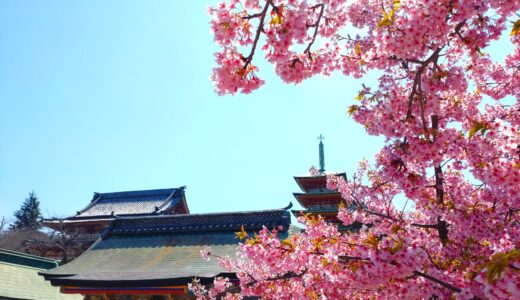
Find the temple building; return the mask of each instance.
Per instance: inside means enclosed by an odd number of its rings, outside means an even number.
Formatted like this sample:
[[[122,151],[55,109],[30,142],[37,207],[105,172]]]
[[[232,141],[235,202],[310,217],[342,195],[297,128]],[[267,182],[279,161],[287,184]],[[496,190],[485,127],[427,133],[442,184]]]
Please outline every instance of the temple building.
[[[62,219],[55,218],[43,220],[42,224],[47,227],[57,230],[77,234],[77,240],[87,243],[92,243],[99,237],[100,233],[108,227],[111,221],[119,217],[128,216],[150,216],[165,215],[188,214],[189,210],[186,202],[185,193],[185,186],[180,188],[160,189],[109,193],[95,193],[89,204],[83,209],[77,212],[76,215]]]
[[[53,269],[41,271],[40,274],[54,286],[59,286],[62,293],[83,295],[86,300],[139,299],[193,299],[192,295],[186,286],[196,277],[204,284],[210,284],[216,276],[225,276],[234,280],[235,274],[218,266],[215,259],[204,261],[199,251],[210,246],[214,255],[235,257],[239,241],[235,234],[243,228],[249,232],[258,232],[264,225],[268,228],[281,228],[279,235],[283,239],[302,230],[291,225],[291,212],[296,216],[303,214],[320,215],[332,223],[340,224],[337,218],[338,206],[342,201],[341,193],[326,188],[326,174],[346,177],[345,173],[325,173],[323,138],[320,134],[319,155],[320,169],[308,176],[293,177],[303,192],[293,194],[304,210],[290,210],[292,204],[282,209],[236,212],[196,214],[190,214],[186,201],[184,188],[108,193],[95,193],[90,204],[73,216],[62,219],[47,219],[43,224],[56,230],[65,228],[67,232],[80,232],[83,239],[91,243],[87,251],[72,261]]]
[[[59,286],[63,294],[82,294],[87,300],[108,299],[193,299],[192,295],[186,287],[196,277],[204,284],[212,282],[214,277],[222,275],[232,279],[236,276],[218,266],[214,258],[209,261],[202,260],[200,250],[211,245],[213,255],[234,257],[237,250],[238,239],[235,233],[241,230],[242,225],[247,232],[259,231],[264,226],[271,228],[282,228],[280,237],[284,238],[298,229],[291,226],[290,206],[283,209],[257,211],[199,214],[175,214],[114,217],[110,225],[96,242],[83,254],[67,264],[40,273],[55,286]]]

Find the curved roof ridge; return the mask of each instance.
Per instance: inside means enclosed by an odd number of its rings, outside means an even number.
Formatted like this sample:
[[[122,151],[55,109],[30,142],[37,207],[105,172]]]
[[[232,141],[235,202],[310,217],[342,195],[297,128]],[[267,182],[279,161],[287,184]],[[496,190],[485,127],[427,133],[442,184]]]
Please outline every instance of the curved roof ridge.
[[[179,188],[177,189],[173,189],[169,196],[166,199],[160,206],[157,206],[157,213],[164,211],[166,207],[173,207],[177,205],[180,201],[182,201],[181,197],[175,197],[176,195],[179,191],[182,193],[183,189]]]
[[[125,191],[116,192],[98,193],[95,194],[108,198],[116,198],[145,196],[160,195],[167,194],[171,194],[180,188],[167,188],[165,189],[155,189],[147,190]]]
[[[72,216],[66,219],[102,217],[117,215],[132,215],[155,214],[159,212],[163,212],[179,203],[184,187],[178,188],[157,189],[149,190],[127,191],[120,192],[102,193],[95,193],[93,198],[87,206]]]
[[[135,216],[129,216],[119,215],[117,219],[132,219],[155,218],[174,218],[189,217],[212,216],[222,215],[241,214],[265,213],[274,212],[280,212],[287,211],[289,206],[286,207],[275,209],[256,210],[246,211],[237,211],[221,212],[199,213],[182,214],[162,215]]]
[[[291,223],[291,213],[287,208],[278,209],[251,211],[221,212],[219,213],[194,214],[162,215],[154,215],[131,217],[120,216],[114,219],[103,235],[105,238],[112,235],[128,235],[157,234],[177,232],[224,231],[235,231],[239,230],[243,227],[247,230],[260,230],[263,226],[272,227],[281,226],[286,229]]]

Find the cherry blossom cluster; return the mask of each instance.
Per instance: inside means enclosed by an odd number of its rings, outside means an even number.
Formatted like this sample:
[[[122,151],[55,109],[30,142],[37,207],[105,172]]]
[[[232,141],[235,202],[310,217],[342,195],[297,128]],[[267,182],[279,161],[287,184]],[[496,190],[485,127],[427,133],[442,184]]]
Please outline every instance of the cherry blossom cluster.
[[[191,286],[199,298],[258,296],[268,299],[366,299],[370,298],[393,299],[512,299],[520,296],[520,0],[306,0],[231,0],[210,9],[212,32],[221,50],[217,54],[212,79],[219,94],[249,93],[263,84],[253,63],[261,55],[274,66],[274,71],[284,82],[297,84],[310,77],[338,72],[358,79],[370,71],[378,72],[379,80],[375,86],[363,85],[347,111],[349,115],[372,135],[385,137],[385,144],[376,155],[373,166],[362,160],[356,172],[346,180],[332,176],[328,178],[329,188],[341,192],[343,200],[337,218],[347,226],[355,222],[365,224],[360,231],[343,231],[319,218],[309,216],[300,218],[306,230],[283,240],[278,229],[266,228],[252,237],[242,232],[237,259],[217,258],[225,269],[236,271],[241,283],[238,287],[219,277],[210,289],[197,284]],[[487,51],[498,39],[507,40],[506,58],[498,61]],[[394,206],[395,198],[404,199],[410,209]],[[207,248],[202,256],[213,256]],[[310,175],[317,175],[314,167]]]

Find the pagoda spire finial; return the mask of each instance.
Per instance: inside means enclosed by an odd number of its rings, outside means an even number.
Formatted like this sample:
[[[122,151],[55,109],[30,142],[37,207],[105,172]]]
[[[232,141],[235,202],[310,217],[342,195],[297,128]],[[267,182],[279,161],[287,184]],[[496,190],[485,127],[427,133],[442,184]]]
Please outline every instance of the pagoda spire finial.
[[[324,150],[324,146],[322,141],[323,141],[324,138],[321,133],[320,135],[317,139],[320,141],[319,144],[319,163],[320,169],[319,167],[319,172],[323,174],[325,171],[325,165]]]

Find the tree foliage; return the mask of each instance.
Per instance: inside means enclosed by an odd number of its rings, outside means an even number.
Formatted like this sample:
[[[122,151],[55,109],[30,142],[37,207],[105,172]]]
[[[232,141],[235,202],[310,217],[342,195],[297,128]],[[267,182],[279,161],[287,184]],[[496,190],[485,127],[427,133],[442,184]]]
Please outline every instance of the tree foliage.
[[[276,230],[264,230],[254,237],[247,237],[239,247],[238,259],[219,258],[219,263],[230,270],[238,270],[241,294],[232,293],[237,290],[226,278],[217,278],[211,291],[196,283],[190,286],[201,299],[218,297],[239,298],[245,295],[258,295],[268,298],[328,299],[407,298],[507,299],[519,296],[520,240],[520,102],[520,0],[367,0],[349,1],[327,0],[230,0],[210,9],[212,31],[219,47],[212,78],[218,94],[248,93],[264,84],[253,61],[261,51],[281,79],[288,83],[298,83],[314,75],[338,72],[358,78],[373,70],[380,73],[377,86],[363,86],[347,113],[371,135],[383,136],[387,139],[372,165],[362,161],[357,172],[347,180],[329,177],[329,187],[340,191],[348,207],[355,207],[354,212],[340,208],[339,218],[347,224],[355,221],[374,225],[358,232],[342,233],[320,219],[302,218],[306,231],[287,240],[278,240]],[[508,38],[510,47],[504,60],[496,61],[486,50],[501,37]],[[399,193],[415,204],[415,211],[406,212],[396,208],[391,201]],[[211,250],[205,249],[203,253],[207,258]]]
[[[33,190],[25,200],[20,209],[14,213],[15,220],[11,227],[12,229],[31,230],[38,230],[41,226],[40,222],[42,218],[42,215],[40,209],[40,203],[36,195]]]

